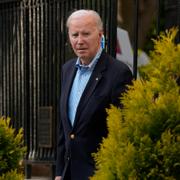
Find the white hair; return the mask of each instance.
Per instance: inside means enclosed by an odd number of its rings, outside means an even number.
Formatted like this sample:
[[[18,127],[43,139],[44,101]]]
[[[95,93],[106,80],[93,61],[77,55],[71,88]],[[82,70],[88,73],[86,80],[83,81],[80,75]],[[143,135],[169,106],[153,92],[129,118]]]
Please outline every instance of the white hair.
[[[103,30],[103,23],[100,16],[96,11],[92,10],[80,9],[82,10],[78,10],[72,13],[68,18],[66,24],[66,25],[69,30],[70,21],[71,23],[72,18],[77,17],[88,16],[86,15],[94,17],[95,20],[98,28],[99,30]]]

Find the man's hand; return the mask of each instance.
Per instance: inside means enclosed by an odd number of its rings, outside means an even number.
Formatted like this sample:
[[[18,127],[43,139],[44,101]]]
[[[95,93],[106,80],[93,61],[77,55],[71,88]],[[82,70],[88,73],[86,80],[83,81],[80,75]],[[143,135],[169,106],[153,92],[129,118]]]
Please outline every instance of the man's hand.
[[[55,180],[61,180],[61,176],[57,176],[56,175]]]

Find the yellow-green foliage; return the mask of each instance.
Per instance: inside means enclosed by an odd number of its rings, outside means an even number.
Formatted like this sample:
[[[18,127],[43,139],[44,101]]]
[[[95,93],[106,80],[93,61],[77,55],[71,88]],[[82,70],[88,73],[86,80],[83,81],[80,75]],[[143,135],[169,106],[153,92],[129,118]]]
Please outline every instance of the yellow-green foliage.
[[[24,180],[24,176],[21,174],[16,171],[18,170],[13,170],[11,171],[10,171],[6,173],[1,176],[0,175],[0,180]]]
[[[23,136],[23,132],[22,128],[17,131],[12,127],[10,123],[10,119],[8,118],[1,117],[0,120],[0,176],[5,173],[9,172],[9,171],[17,169],[19,166],[20,161],[23,159],[26,149],[24,146]],[[2,178],[4,177],[0,177]]]
[[[155,46],[155,50],[151,54],[151,63],[141,69],[142,77],[134,82],[126,94],[122,98],[124,109],[121,110],[113,106],[107,110],[108,114],[107,120],[109,132],[108,137],[104,139],[98,152],[95,156],[97,170],[91,180],[108,180],[153,179],[180,179],[180,86],[178,86],[180,74],[180,45],[175,45],[173,42],[178,29],[171,29],[170,31],[160,35],[159,40],[154,40]]]

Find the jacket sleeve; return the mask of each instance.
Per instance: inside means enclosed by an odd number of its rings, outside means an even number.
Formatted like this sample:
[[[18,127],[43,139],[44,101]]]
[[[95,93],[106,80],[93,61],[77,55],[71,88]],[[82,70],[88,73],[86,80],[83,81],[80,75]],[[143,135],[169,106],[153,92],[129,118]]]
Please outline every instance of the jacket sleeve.
[[[128,66],[124,64],[122,64],[121,67],[121,71],[117,72],[115,79],[113,82],[114,82],[112,89],[111,96],[111,100],[112,104],[118,107],[122,108],[124,106],[121,103],[120,98],[123,94],[128,88],[128,85],[131,85],[132,83],[133,78],[132,73]]]
[[[56,162],[56,176],[61,176],[64,168],[64,162],[65,146],[65,141],[64,132],[62,124],[61,118],[58,119],[60,120],[58,120],[57,137],[57,151],[56,155],[57,153]],[[62,89],[62,84],[63,76],[62,74],[64,73],[61,73],[61,91]],[[59,112],[61,108],[60,107],[60,101],[59,104]],[[60,111],[59,116],[60,118],[61,117],[61,113]]]
[[[58,138],[57,147],[57,152],[56,167],[56,176],[61,176],[64,168],[64,154],[65,150],[64,139],[63,131],[61,122],[59,123],[58,132],[58,136],[57,140]]]

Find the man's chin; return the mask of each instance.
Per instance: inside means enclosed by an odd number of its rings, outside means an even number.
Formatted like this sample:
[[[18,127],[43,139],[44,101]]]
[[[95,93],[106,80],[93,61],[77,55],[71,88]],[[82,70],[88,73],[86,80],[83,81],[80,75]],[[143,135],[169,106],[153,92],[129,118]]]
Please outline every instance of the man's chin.
[[[87,59],[89,58],[85,55],[79,54],[77,54],[80,59]]]
[[[84,52],[77,52],[78,57],[86,57],[88,55]]]

